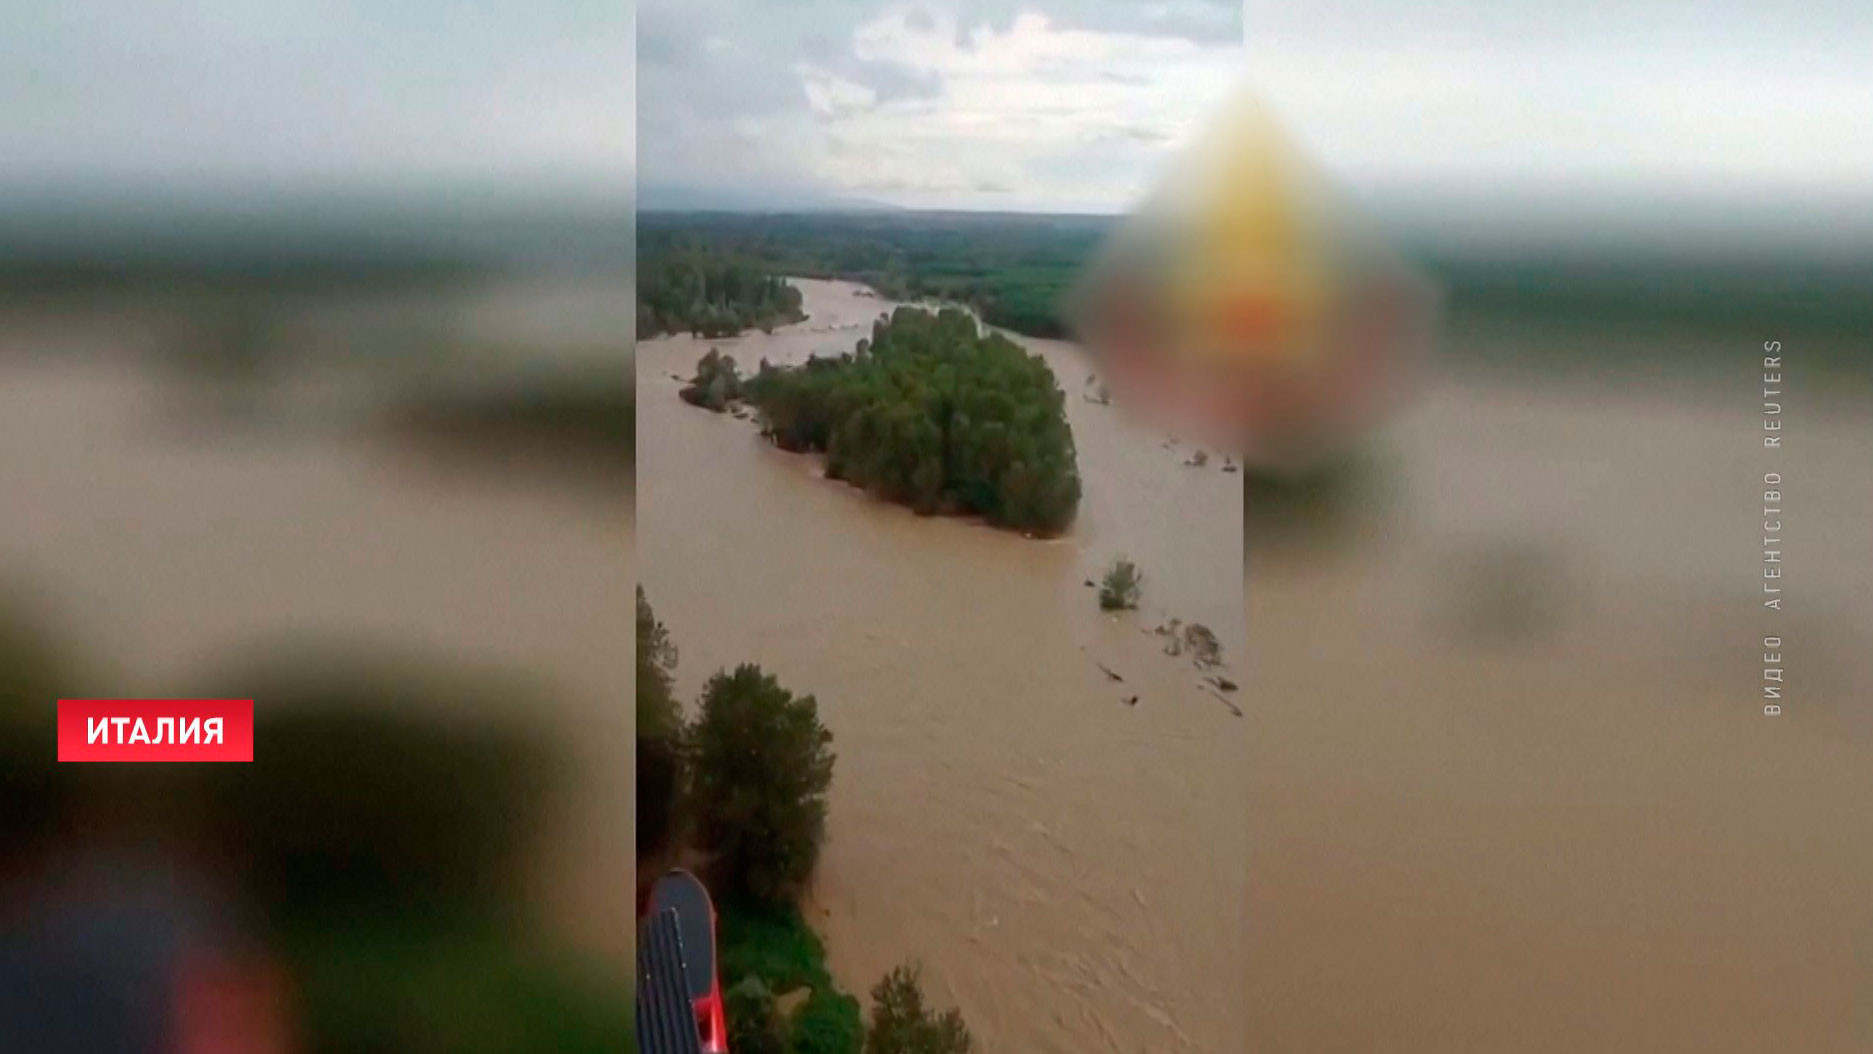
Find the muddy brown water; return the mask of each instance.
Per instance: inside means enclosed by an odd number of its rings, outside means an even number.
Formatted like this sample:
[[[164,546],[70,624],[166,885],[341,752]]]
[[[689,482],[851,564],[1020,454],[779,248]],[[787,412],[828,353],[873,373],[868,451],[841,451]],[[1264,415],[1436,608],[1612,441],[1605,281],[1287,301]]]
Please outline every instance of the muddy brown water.
[[[74,695],[154,697],[200,692],[203,679],[247,652],[311,640],[404,652],[521,672],[545,684],[552,709],[532,716],[567,749],[566,789],[533,854],[541,932],[589,953],[621,978],[629,968],[633,934],[631,802],[629,661],[632,574],[628,493],[586,493],[526,472],[449,465],[386,439],[370,418],[381,402],[381,370],[311,368],[270,378],[265,395],[236,421],[221,419],[224,393],[187,382],[162,362],[169,341],[187,337],[197,320],[193,305],[163,304],[120,310],[102,305],[60,312],[14,312],[0,321],[0,583],[28,591],[89,662]],[[517,357],[561,355],[560,346],[593,347],[591,325],[551,342],[530,311],[541,287],[529,283],[471,298],[444,319]],[[343,326],[323,312],[295,313],[292,321],[314,346],[364,348],[384,326],[353,323],[361,309],[348,302],[332,305]],[[399,323],[414,313],[433,326],[429,307],[370,304]],[[553,304],[590,301],[589,285],[547,285],[563,293]]]
[[[1215,995],[1240,983],[1243,719],[1232,716],[1187,659],[1167,656],[1151,628],[1173,617],[1206,623],[1226,642],[1243,640],[1239,479],[1215,457],[1204,469],[1183,466],[1192,449],[1130,423],[1114,408],[1082,399],[1091,367],[1070,343],[1021,340],[1048,359],[1066,395],[1086,491],[1077,523],[1064,538],[1041,542],[955,518],[923,518],[821,476],[818,459],[780,451],[759,438],[753,423],[682,404],[678,381],[714,346],[747,369],[850,349],[888,304],[847,283],[799,281],[809,319],[771,334],[707,341],[677,336],[639,342],[638,565],[648,596],[680,646],[679,690],[692,699],[710,673],[746,660],[760,664],[794,691],[816,695],[838,752],[827,837],[808,908],[841,985],[861,994],[898,962],[921,961],[932,1000],[960,1007],[985,1051],[1126,1051],[1239,1050],[1239,1007]],[[1146,575],[1142,611],[1108,617],[1085,584],[1123,553]]]
[[[1873,865],[1873,566],[1867,545],[1873,505],[1867,394],[1806,375],[1788,399],[1787,456],[1764,457],[1755,349],[1745,341],[1704,349],[1718,368],[1654,383],[1582,383],[1508,372],[1443,374],[1374,442],[1380,484],[1349,501],[1331,544],[1267,544],[1249,552],[1251,716],[1246,779],[1249,1050],[1467,1051],[1864,1051],[1873,1027],[1873,911],[1864,890]],[[1784,473],[1788,611],[1776,618],[1762,609],[1762,472]],[[1783,717],[1762,716],[1762,636],[1781,636],[1789,686]]]

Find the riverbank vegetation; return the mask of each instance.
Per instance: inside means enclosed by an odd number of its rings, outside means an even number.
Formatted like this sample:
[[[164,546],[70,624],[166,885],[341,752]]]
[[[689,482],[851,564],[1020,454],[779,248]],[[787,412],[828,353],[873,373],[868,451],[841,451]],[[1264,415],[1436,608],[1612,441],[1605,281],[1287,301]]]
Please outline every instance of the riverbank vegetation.
[[[1062,532],[1074,518],[1081,493],[1073,436],[1065,414],[1064,395],[1044,360],[997,333],[984,334],[967,311],[899,308],[848,355],[813,358],[800,367],[763,367],[739,385],[744,398],[758,410],[762,431],[785,450],[826,454],[826,473],[925,514],[974,514],[1000,526],[1047,534]]]
[[[1629,356],[1628,344],[1604,339],[1611,324],[1641,340],[1661,326],[1716,335],[1799,324],[1830,373],[1855,379],[1865,376],[1861,344],[1841,336],[1873,326],[1873,271],[1861,257],[1769,253],[1742,244],[1694,257],[1670,257],[1637,267],[1628,248],[1609,242],[1593,253],[1539,246],[1519,255],[1485,251],[1465,240],[1426,232],[1400,246],[1445,284],[1451,309],[1445,353],[1459,360],[1501,365],[1507,355],[1528,368],[1573,371]],[[1028,336],[1059,338],[1069,335],[1060,304],[1122,216],[882,210],[872,212],[735,213],[729,212],[646,212],[638,214],[636,239],[641,261],[680,251],[709,251],[748,259],[770,274],[857,280],[896,300],[928,298],[969,304],[989,323]],[[1504,325],[1519,333],[1530,318],[1581,332],[1560,357],[1541,344],[1502,340]],[[1647,341],[1648,353],[1693,356],[1701,343]]]
[[[703,688],[696,718],[686,723],[673,693],[677,646],[638,588],[637,661],[640,859],[676,846],[706,859],[702,871],[718,910],[717,963],[733,1050],[746,1054],[969,1054],[973,1042],[957,1011],[937,1013],[925,1006],[914,967],[900,967],[875,987],[870,1036],[859,1001],[839,988],[827,969],[824,945],[807,925],[798,906],[823,842],[835,756],[812,695],[796,696],[758,666],[745,664],[715,674]],[[669,767],[647,790],[643,763],[648,756]]]
[[[884,297],[901,300],[929,299],[967,304],[987,322],[1031,337],[1060,338],[1068,336],[1059,305],[1080,271],[1115,222],[1113,217],[907,211],[833,214],[648,213],[640,216],[638,234],[641,259],[648,261],[685,252],[704,252],[753,261],[770,274],[846,279],[867,284]]]
[[[727,337],[755,327],[766,330],[805,319],[799,290],[753,263],[732,255],[716,252],[671,252],[644,256],[636,280],[636,336],[641,339],[669,333],[690,333],[706,338]]]

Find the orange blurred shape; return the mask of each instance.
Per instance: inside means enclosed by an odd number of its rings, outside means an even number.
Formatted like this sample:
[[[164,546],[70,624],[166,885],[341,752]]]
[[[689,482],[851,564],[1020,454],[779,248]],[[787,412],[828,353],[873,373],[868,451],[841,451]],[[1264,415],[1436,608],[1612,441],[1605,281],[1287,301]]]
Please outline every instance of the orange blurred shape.
[[[1270,290],[1255,288],[1238,289],[1222,299],[1211,322],[1220,331],[1219,336],[1229,345],[1255,351],[1275,348],[1275,339],[1293,324],[1293,314],[1285,303]]]
[[[1231,102],[1209,132],[1140,209],[1113,233],[1068,300],[1068,317],[1081,340],[1108,365],[1117,402],[1175,432],[1191,432],[1256,464],[1294,469],[1351,441],[1404,391],[1428,345],[1438,300],[1434,288],[1393,252],[1303,157],[1260,104],[1246,92]]]

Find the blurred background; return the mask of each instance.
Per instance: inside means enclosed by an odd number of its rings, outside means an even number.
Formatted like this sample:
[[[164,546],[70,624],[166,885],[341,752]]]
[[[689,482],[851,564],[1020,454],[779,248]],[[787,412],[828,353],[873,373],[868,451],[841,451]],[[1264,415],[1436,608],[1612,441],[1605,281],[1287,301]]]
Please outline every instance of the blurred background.
[[[631,774],[624,641],[630,621],[633,40],[629,5],[272,5],[161,0],[14,11],[0,49],[0,815],[0,1046],[10,1050],[621,1050],[629,1041]],[[250,766],[56,766],[51,733],[56,698],[204,696],[256,699],[256,763]]]
[[[1255,693],[1249,764],[1246,985],[1251,1049],[1273,1051],[1863,1050],[1873,1029],[1873,913],[1861,891],[1873,867],[1873,666],[1865,647],[1873,621],[1870,325],[1873,321],[1872,82],[1858,58],[1873,41],[1873,17],[1851,5],[1503,4],[1463,8],[1360,0],[1305,8],[1248,5],[1248,73],[1296,137],[1445,292],[1442,345],[1406,407],[1335,460],[1298,479],[1250,478],[1245,495],[1248,621]],[[1763,473],[1783,474],[1785,587],[1782,613],[1763,610]],[[1781,341],[1785,448],[1763,450],[1763,345]],[[1763,637],[1784,638],[1785,713],[1763,716]]]
[[[630,4],[310,5],[114,0],[14,10],[0,47],[0,1043],[8,1049],[482,1050],[617,1049],[628,1042],[630,769],[622,652],[631,554],[629,349],[635,65]],[[1447,292],[1444,345],[1409,406],[1335,462],[1301,478],[1247,480],[1248,720],[1247,1028],[1254,1050],[1864,1050],[1873,984],[1873,757],[1869,447],[1873,116],[1873,21],[1859,5],[1500,4],[1468,9],[1354,0],[1287,10],[1248,4],[1248,73],[1291,133]],[[56,697],[202,695],[255,697],[259,765],[207,770],[58,767],[49,760]],[[1773,622],[1760,606],[1762,472],[1787,477],[1787,609]],[[1761,450],[1761,346],[1783,342],[1787,441],[1780,460]],[[1785,715],[1761,716],[1761,640],[1785,638]]]

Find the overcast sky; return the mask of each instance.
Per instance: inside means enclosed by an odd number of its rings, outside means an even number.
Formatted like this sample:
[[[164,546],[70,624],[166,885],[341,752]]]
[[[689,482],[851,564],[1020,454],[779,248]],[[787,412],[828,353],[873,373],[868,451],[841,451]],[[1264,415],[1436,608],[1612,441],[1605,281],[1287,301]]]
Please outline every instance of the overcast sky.
[[[85,0],[10,4],[0,41],[0,188],[85,177],[188,186],[368,187],[374,185],[628,185],[634,150],[632,7],[622,0]]]
[[[749,0],[647,0],[640,11],[640,148],[645,182],[810,185],[905,204],[1119,207],[1136,195],[1228,90],[1246,80],[1331,173],[1372,195],[1722,197],[1866,191],[1873,168],[1873,5],[1860,0],[1813,0],[1779,5],[1753,0],[1509,0],[1463,4],[1416,0],[1251,0],[1247,5],[1133,0],[930,0],[792,5]]]
[[[1512,0],[1462,4],[1392,0],[1249,0],[1246,61],[1253,82],[1296,134],[1332,169],[1363,183],[1465,192],[1507,188],[1635,189],[1646,192],[1866,191],[1873,175],[1873,7],[1867,0],[1696,0]]]
[[[732,0],[646,0],[639,12],[640,161],[643,185],[813,187],[840,196],[910,205],[988,208],[1117,209],[1132,201],[1241,74],[1240,0],[965,0],[961,2],[780,4]]]
[[[1250,1],[1177,0],[642,0],[635,9],[623,0],[92,0],[14,4],[0,39],[0,189],[99,175],[153,183],[309,185],[494,183],[615,187],[673,185],[975,208],[1119,209],[1137,198],[1231,88],[1245,76],[1327,169],[1358,187],[1506,192],[1546,187],[1863,191],[1873,168],[1873,7],[1863,1],[1506,0],[1463,4],[1402,0]]]

